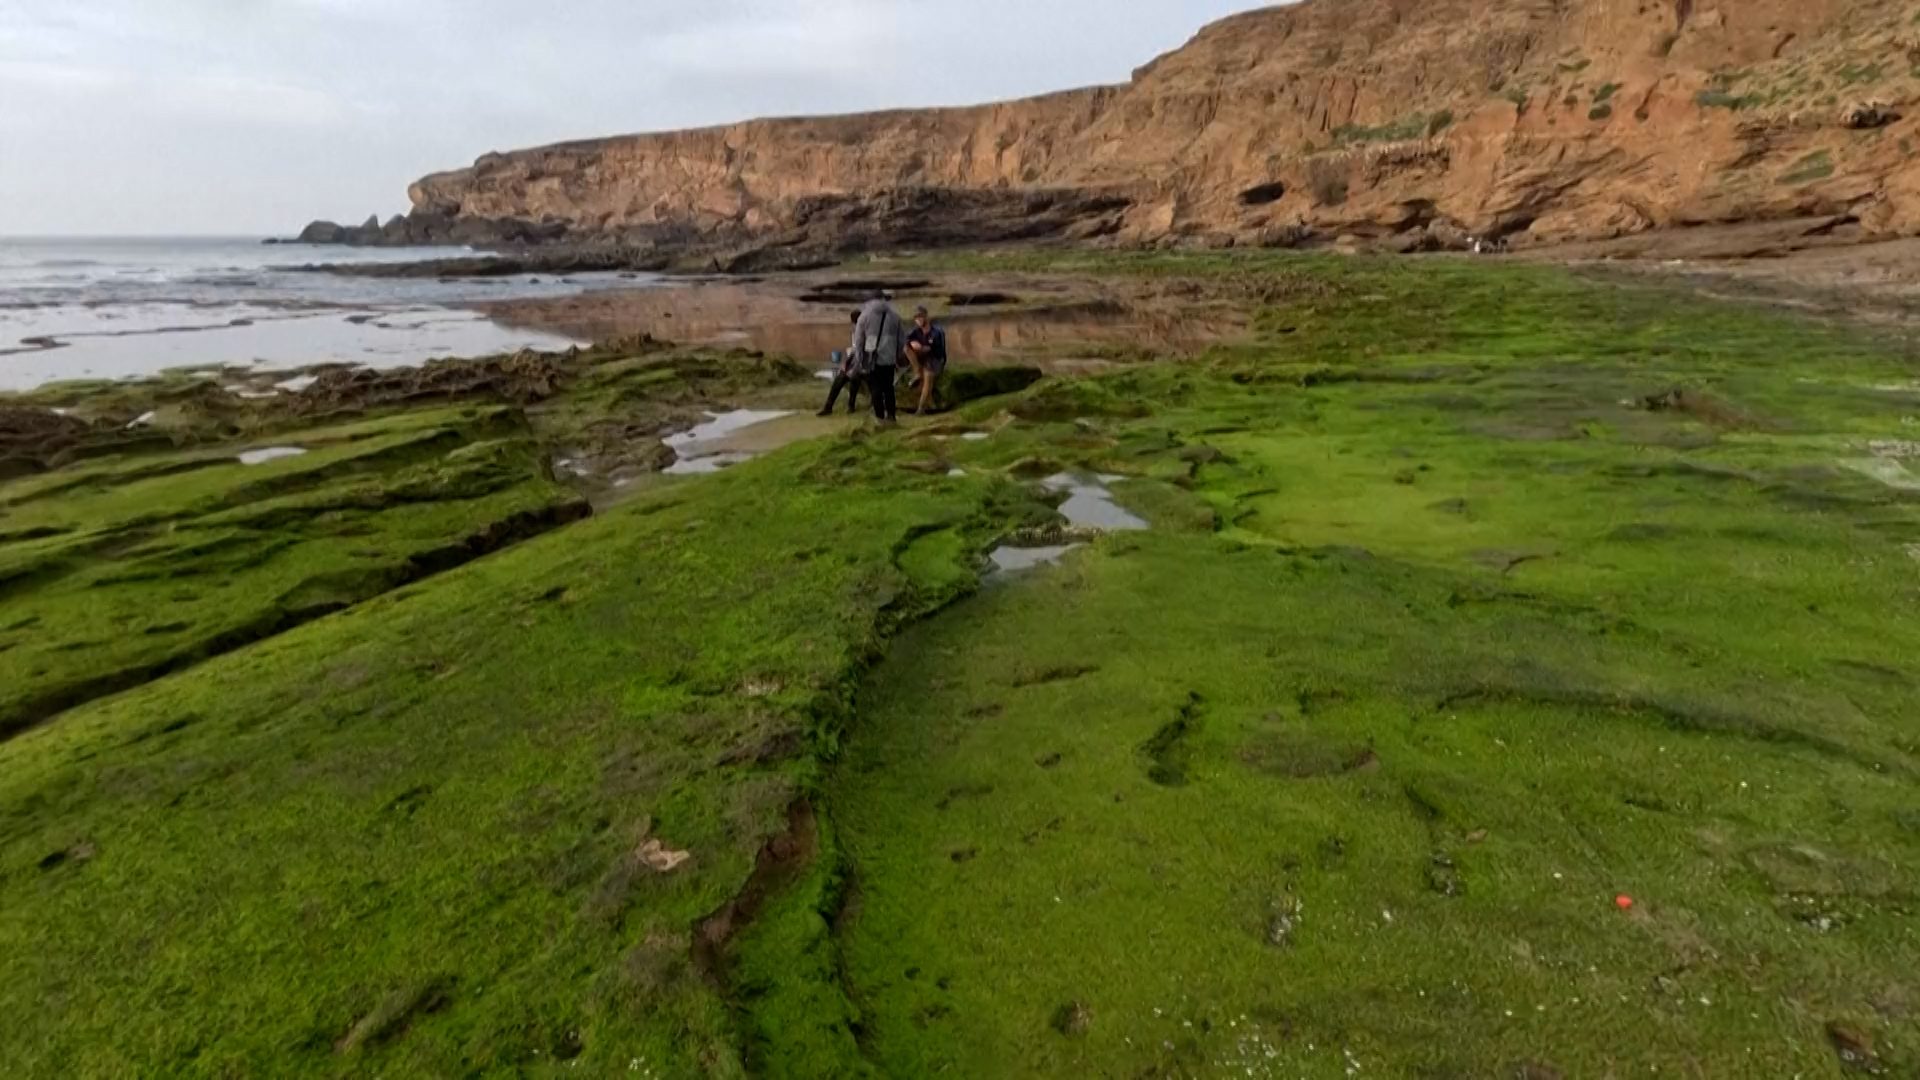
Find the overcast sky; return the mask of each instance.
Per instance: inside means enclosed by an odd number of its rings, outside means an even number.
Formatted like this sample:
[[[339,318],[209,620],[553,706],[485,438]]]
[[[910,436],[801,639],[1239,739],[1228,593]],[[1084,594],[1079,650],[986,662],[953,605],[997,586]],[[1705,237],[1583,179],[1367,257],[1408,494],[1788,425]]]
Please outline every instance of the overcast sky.
[[[0,235],[291,233],[316,216],[353,222],[406,209],[405,185],[426,172],[468,164],[481,153],[581,137],[709,124],[757,116],[851,111],[906,105],[963,104],[1125,79],[1134,67],[1181,44],[1209,20],[1262,5],[1259,0],[190,0],[0,0]]]

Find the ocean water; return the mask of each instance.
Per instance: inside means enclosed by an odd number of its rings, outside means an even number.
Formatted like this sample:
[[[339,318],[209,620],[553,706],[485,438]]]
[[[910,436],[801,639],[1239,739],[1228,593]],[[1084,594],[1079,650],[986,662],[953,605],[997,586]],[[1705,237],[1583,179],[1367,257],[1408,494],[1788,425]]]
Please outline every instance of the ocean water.
[[[337,361],[379,367],[407,366],[442,357],[473,357],[522,348],[560,349],[576,343],[565,338],[497,325],[465,305],[515,298],[561,296],[596,288],[641,286],[660,279],[606,274],[449,281],[374,279],[301,271],[315,263],[387,263],[473,254],[459,249],[366,249],[272,245],[239,239],[0,239],[0,390],[29,388],[62,380],[134,378],[176,368],[242,366],[275,371]]]

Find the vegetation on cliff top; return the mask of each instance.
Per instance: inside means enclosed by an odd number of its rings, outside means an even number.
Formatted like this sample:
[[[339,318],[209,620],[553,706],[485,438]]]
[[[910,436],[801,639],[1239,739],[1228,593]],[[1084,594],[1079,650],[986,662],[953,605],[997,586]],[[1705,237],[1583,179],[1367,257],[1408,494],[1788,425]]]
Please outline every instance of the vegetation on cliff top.
[[[860,432],[793,447],[721,476],[653,487],[613,511],[56,720],[0,745],[0,1065],[11,1075],[1117,1075],[1138,1076],[1835,1075],[1920,1068],[1920,1028],[1910,1003],[1920,750],[1905,713],[1915,694],[1920,364],[1905,340],[1547,270],[1482,264],[1041,253],[947,265],[1176,276],[1251,299],[1257,338],[1196,357],[1040,385],[899,435]],[[996,537],[1052,517],[1027,481],[1064,468],[1100,473],[1155,529],[1100,539],[1055,568],[976,590],[976,554]]]

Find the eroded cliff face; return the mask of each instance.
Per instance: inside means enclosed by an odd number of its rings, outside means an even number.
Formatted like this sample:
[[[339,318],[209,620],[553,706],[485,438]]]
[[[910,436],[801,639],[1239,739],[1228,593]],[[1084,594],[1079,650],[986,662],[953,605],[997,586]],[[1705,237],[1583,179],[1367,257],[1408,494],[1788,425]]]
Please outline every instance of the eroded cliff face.
[[[538,222],[573,239],[601,238],[660,246],[698,242],[837,248],[1061,238],[1132,243],[1282,244],[1344,234],[1457,242],[1467,235],[1510,235],[1518,243],[1592,239],[1685,224],[1823,215],[1855,219],[1869,235],[1920,232],[1920,2],[1915,0],[1311,0],[1228,18],[1135,73],[1131,83],[982,107],[744,123],[720,128],[616,138],[485,156],[470,168],[427,177],[412,187],[412,231],[426,239],[475,222]]]

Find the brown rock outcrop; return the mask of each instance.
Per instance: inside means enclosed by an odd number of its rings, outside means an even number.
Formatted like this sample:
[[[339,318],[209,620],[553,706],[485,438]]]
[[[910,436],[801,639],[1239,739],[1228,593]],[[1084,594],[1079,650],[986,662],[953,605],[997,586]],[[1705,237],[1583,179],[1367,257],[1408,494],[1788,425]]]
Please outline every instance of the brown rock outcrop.
[[[1856,220],[1864,234],[1920,233],[1920,30],[1912,0],[1308,0],[1231,17],[1138,71],[1130,83],[981,107],[749,122],[725,127],[574,143],[483,157],[473,167],[427,177],[412,186],[414,234],[533,221],[548,234],[650,247],[729,244],[764,252],[1047,239],[1282,246],[1315,236],[1400,237],[1401,246],[1456,246],[1475,236],[1511,237],[1516,244],[1607,238],[1663,227],[1820,215]]]

